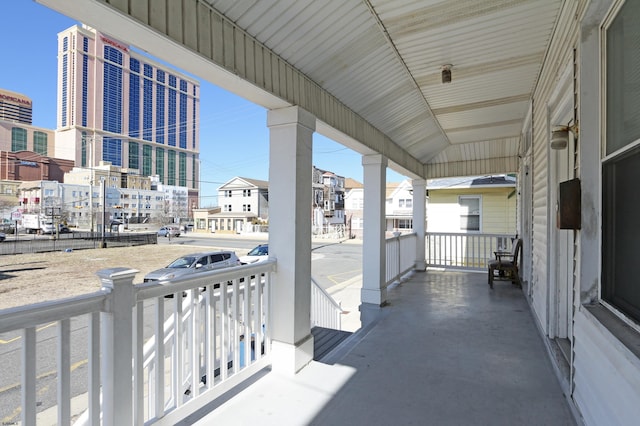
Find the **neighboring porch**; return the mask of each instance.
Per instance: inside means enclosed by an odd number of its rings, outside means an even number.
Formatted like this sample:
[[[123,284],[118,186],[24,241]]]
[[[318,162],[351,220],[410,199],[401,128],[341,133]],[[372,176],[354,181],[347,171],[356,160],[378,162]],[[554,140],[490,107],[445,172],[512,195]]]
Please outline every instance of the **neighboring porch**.
[[[267,374],[217,407],[209,406],[192,416],[184,419],[183,424],[250,424],[256,422],[263,424],[409,424],[574,425],[575,421],[558,381],[522,290],[507,282],[497,282],[493,291],[488,288],[486,273],[468,272],[416,272],[405,282],[388,290],[389,305],[381,310],[374,323],[355,334],[320,362],[314,361],[295,376]]]

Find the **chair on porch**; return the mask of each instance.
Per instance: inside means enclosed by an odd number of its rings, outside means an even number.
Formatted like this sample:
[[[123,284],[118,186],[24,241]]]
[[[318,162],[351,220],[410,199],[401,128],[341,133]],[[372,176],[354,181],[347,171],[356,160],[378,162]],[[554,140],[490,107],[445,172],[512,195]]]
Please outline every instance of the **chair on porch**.
[[[496,258],[488,262],[488,283],[491,289],[493,286],[493,280],[507,280],[521,287],[521,281],[519,275],[518,263],[522,246],[522,239],[518,239],[513,242],[512,252],[494,252]]]

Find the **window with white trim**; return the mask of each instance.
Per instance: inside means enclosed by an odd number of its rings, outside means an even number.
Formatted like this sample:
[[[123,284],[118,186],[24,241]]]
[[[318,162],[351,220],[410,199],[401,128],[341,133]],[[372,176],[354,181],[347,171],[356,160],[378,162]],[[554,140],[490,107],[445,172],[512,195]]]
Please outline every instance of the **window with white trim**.
[[[399,208],[412,208],[412,201],[414,201],[410,198],[408,199],[400,199],[398,200],[399,204]]]
[[[605,119],[605,135],[602,164],[602,261],[601,294],[602,300],[640,324],[640,285],[636,277],[637,255],[640,250],[640,232],[638,225],[637,212],[640,208],[640,194],[637,190],[637,184],[640,180],[640,51],[637,46],[640,41],[640,2],[627,0],[605,29],[605,51],[606,75],[604,83],[606,92]]]
[[[459,227],[460,231],[473,232],[478,232],[482,229],[480,228],[481,220],[480,210],[481,204],[481,196],[477,195],[465,195],[463,196],[459,196],[458,202],[459,206]]]

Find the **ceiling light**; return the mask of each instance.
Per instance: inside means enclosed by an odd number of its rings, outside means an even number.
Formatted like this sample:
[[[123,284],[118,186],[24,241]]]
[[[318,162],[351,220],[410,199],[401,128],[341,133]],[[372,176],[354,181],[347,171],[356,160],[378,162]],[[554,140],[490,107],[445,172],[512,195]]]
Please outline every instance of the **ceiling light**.
[[[451,69],[453,65],[449,64],[446,64],[441,67],[442,73],[442,83],[450,83],[452,79],[452,74]]]

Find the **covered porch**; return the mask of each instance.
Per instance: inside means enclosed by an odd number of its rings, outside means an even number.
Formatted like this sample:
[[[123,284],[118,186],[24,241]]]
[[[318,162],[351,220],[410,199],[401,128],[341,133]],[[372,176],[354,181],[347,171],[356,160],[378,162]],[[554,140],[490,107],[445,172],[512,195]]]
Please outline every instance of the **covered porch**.
[[[251,385],[184,419],[181,424],[309,424],[326,425],[349,424],[382,424],[571,425],[575,422],[530,311],[523,290],[507,282],[498,282],[491,291],[482,272],[444,272],[430,270],[412,274],[408,280],[387,290],[389,305],[380,311],[372,324],[353,335],[324,359],[313,362],[296,375],[264,374]]]
[[[635,2],[620,0],[441,1],[326,1],[287,1],[185,0],[178,2],[77,1],[37,0],[41,3],[131,43],[268,109],[270,156],[270,276],[267,294],[274,300],[267,330],[267,356],[245,370],[249,373],[270,364],[269,384],[253,383],[271,397],[281,395],[287,411],[304,407],[303,391],[276,393],[276,382],[307,384],[325,397],[312,414],[296,413],[286,417],[293,422],[331,424],[365,415],[385,420],[419,412],[418,404],[443,415],[432,423],[453,423],[468,412],[473,423],[519,420],[554,424],[572,421],[567,407],[552,409],[568,399],[584,424],[635,424],[640,414],[639,294],[636,277],[616,274],[634,263],[639,241],[633,213],[639,203],[628,201],[640,157],[637,123],[637,24],[640,9]],[[483,293],[468,295],[455,285],[410,285],[388,288],[388,256],[383,229],[387,167],[413,179],[414,256],[406,256],[417,276],[428,277],[425,249],[425,195],[427,178],[518,173],[518,232],[523,241],[522,273],[526,291],[498,286],[492,293],[484,283],[474,287]],[[362,155],[364,191],[363,284],[360,309],[366,333],[346,356],[337,359],[331,370],[345,369],[332,391],[324,388],[330,375],[317,372],[323,366],[314,361],[310,317],[311,166],[314,132],[326,136]],[[106,378],[93,382],[93,423],[105,413],[105,424],[133,424],[143,410],[122,411],[131,386],[131,341],[125,337],[127,353],[110,349],[117,367],[102,368]],[[570,180],[579,184],[572,210],[576,225],[559,227],[555,214],[565,202],[559,185]],[[35,423],[35,373],[26,368],[25,424]],[[250,408],[231,401],[214,410],[232,423]],[[132,316],[128,305],[115,314],[111,303],[92,307],[94,317],[104,310],[110,322]],[[155,403],[158,423],[169,424],[187,410],[164,411],[163,398]],[[537,370],[521,375],[535,364],[547,369],[553,404],[546,388],[536,382],[546,376]],[[270,397],[262,421],[282,412]],[[20,323],[26,341],[34,342],[34,325]],[[397,296],[410,288],[426,292],[415,299]],[[116,382],[101,407],[98,392],[112,383]],[[162,298],[161,291],[140,288],[140,296]],[[513,305],[500,305],[507,291],[514,293]],[[105,291],[98,302],[115,296]],[[255,393],[250,405],[262,405]],[[183,286],[195,292],[198,282]],[[553,382],[553,364],[560,381]],[[63,338],[61,353],[69,349]],[[240,365],[236,349],[234,367]],[[558,357],[557,347],[567,349]]]

